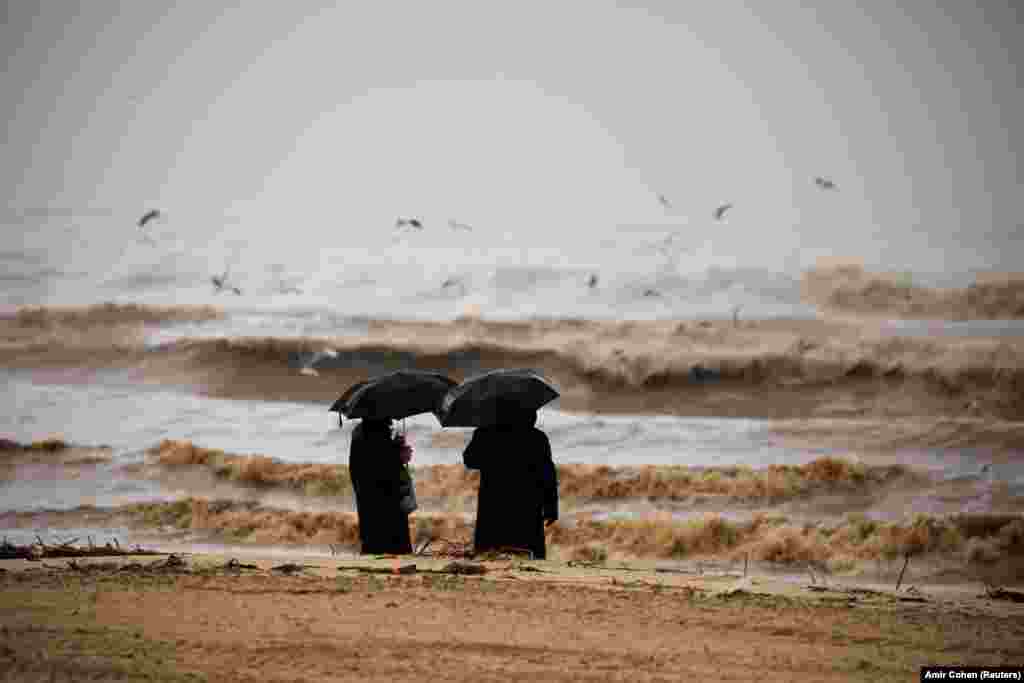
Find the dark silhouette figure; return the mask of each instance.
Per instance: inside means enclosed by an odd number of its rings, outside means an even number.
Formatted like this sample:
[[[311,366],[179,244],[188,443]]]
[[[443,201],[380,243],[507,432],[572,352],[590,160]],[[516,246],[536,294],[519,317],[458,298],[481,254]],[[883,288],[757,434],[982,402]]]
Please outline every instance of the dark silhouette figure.
[[[722,205],[715,209],[713,215],[716,220],[721,220],[726,212],[733,207],[733,203],[727,203]]]
[[[151,221],[156,219],[161,215],[159,210],[154,209],[147,212],[138,220],[137,225],[141,228]]]
[[[503,424],[477,428],[463,455],[465,467],[481,472],[474,540],[474,553],[503,549],[519,549],[531,551],[535,559],[546,558],[544,526],[558,519],[558,501],[557,478],[548,437],[535,427],[536,411],[524,411],[516,407],[503,411]]]
[[[402,476],[401,445],[391,436],[391,421],[363,419],[352,432],[349,462],[350,476],[355,494],[362,554],[411,554],[412,550],[407,513],[402,512],[399,503],[405,492]]]

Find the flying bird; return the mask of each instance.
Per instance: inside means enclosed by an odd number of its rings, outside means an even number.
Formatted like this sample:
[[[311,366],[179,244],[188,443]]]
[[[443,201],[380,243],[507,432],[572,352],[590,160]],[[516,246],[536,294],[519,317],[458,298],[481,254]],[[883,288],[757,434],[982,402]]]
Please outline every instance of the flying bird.
[[[301,375],[312,376],[320,375],[314,366],[320,362],[328,358],[337,358],[339,354],[337,351],[331,348],[324,348],[323,350],[313,353],[303,364],[299,371]]]
[[[420,220],[416,218],[400,218],[395,221],[395,228],[398,229],[408,226],[418,230],[422,230],[423,226]]]
[[[139,218],[137,222],[138,227],[142,228],[148,223],[157,218],[162,214],[158,209],[153,209],[148,211]]]
[[[448,223],[449,227],[453,230],[457,230],[472,231],[473,228],[470,225],[458,222],[453,219],[449,219]]]
[[[223,274],[219,276],[216,275],[211,277],[211,281],[215,289],[215,293],[219,293],[226,290],[230,291],[236,295],[241,295],[242,291],[237,287],[229,284],[227,278],[230,271],[226,270]]]
[[[820,188],[826,190],[835,190],[837,189],[834,183],[831,179],[827,179],[819,176],[814,179],[815,184]]]
[[[722,205],[715,209],[713,215],[716,220],[721,220],[723,217],[726,211],[730,210],[734,205],[731,203],[727,203]]]
[[[595,274],[591,274],[587,280],[587,284],[589,288],[593,288],[597,286],[598,282],[598,276]]]
[[[657,198],[659,202],[664,208],[668,209],[672,208],[670,201],[662,194],[657,194]]]

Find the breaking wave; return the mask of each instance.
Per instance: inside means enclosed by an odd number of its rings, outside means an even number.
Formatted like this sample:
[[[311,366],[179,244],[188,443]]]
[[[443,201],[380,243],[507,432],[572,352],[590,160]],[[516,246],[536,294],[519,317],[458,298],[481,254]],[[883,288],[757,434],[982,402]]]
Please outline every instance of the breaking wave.
[[[442,372],[458,379],[498,367],[530,367],[542,372],[561,386],[561,406],[570,410],[776,417],[819,415],[823,404],[851,404],[856,414],[961,414],[1017,419],[1024,417],[1024,348],[1015,340],[887,337],[851,323],[824,320],[648,321],[616,322],[578,319],[484,320],[469,315],[450,322],[408,322],[370,319],[321,321],[318,336],[230,336],[223,331],[232,319],[212,307],[161,307],[107,304],[80,309],[24,308],[0,320],[0,362],[11,366],[120,367],[170,383],[200,387],[208,394],[224,398],[267,398],[317,402],[335,399],[340,386],[391,370],[411,368]],[[332,357],[314,357],[326,347],[338,352]],[[728,394],[732,406],[711,399]],[[187,332],[175,337],[175,325],[185,325]]]
[[[802,285],[803,298],[825,308],[841,312],[868,314],[884,314],[907,318],[951,319],[956,320],[989,319],[1024,319],[1024,277],[1020,274],[1006,274],[980,279],[965,288],[940,289],[914,285],[909,276],[888,276],[868,273],[858,265],[841,265],[832,267],[813,269],[804,274]]]

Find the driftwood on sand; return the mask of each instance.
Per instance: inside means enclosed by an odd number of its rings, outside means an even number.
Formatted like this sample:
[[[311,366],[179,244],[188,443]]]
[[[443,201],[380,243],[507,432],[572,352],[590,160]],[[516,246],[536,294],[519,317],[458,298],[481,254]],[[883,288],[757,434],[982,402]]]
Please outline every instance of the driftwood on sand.
[[[0,545],[0,559],[23,559],[33,561],[44,559],[125,556],[148,556],[166,554],[151,550],[143,549],[137,545],[134,549],[123,549],[115,538],[112,545],[110,541],[102,546],[93,545],[90,538],[88,547],[77,547],[72,545],[80,539],[77,538],[55,544],[47,544],[37,535],[37,542],[29,545],[17,545],[8,542],[6,537]]]

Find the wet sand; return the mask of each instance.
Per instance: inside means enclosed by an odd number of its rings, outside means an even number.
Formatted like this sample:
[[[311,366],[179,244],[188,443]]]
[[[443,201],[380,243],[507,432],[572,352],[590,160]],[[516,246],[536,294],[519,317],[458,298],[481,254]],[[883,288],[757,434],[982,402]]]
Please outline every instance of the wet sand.
[[[88,679],[250,681],[498,681],[511,677],[556,681],[764,680],[769,681],[913,680],[923,665],[1015,665],[1024,647],[1024,605],[978,598],[980,591],[931,588],[847,589],[838,584],[815,589],[762,576],[700,576],[659,572],[650,567],[572,568],[548,562],[490,562],[483,577],[441,573],[448,562],[404,558],[397,563],[417,566],[417,574],[367,574],[352,567],[392,570],[397,561],[294,557],[292,563],[315,565],[290,577],[270,570],[280,558],[243,558],[257,569],[221,570],[229,556],[188,556],[186,570],[114,570],[127,561],[82,560],[81,565],[107,562],[109,569],[85,571],[39,567],[23,561],[5,561],[0,576],[0,667],[11,681],[56,681]]]

